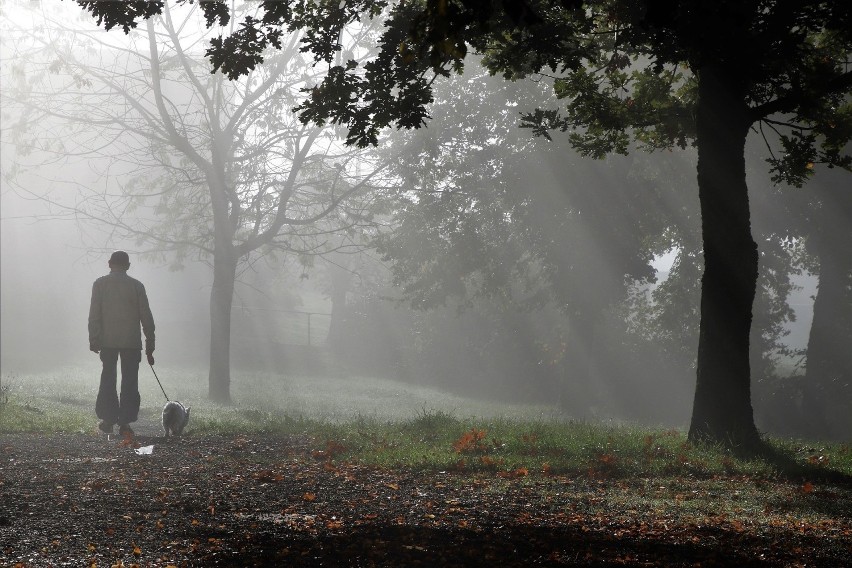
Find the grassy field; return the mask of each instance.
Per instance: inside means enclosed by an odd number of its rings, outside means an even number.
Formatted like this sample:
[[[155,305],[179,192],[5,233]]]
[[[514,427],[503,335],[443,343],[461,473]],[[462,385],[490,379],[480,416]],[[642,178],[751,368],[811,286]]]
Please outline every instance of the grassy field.
[[[233,373],[232,381],[233,406],[223,407],[206,400],[207,374],[158,366],[158,375],[171,399],[193,406],[192,420],[187,435],[302,434],[326,443],[341,457],[384,467],[405,467],[437,470],[464,469],[475,471],[528,472],[636,477],[647,476],[712,478],[716,476],[745,475],[766,478],[781,476],[818,477],[822,474],[852,476],[852,452],[848,445],[798,442],[794,440],[769,440],[766,457],[742,460],[719,449],[688,445],[682,431],[633,425],[599,424],[573,421],[553,407],[505,404],[468,399],[443,392],[375,378],[288,377],[266,373]],[[0,408],[0,432],[88,432],[94,428],[93,402],[96,396],[99,368],[93,364],[34,375],[4,375],[2,385],[5,402]],[[149,368],[140,369],[141,419],[156,425],[165,399]]]
[[[430,414],[448,415],[462,420],[501,418],[517,420],[559,420],[559,412],[552,407],[503,404],[472,400],[443,392],[370,377],[327,377],[285,376],[261,372],[233,371],[231,390],[233,406],[223,407],[207,401],[207,373],[156,365],[157,374],[168,396],[193,407],[193,429],[200,432],[219,431],[248,432],[262,430],[277,430],[295,421],[333,424],[375,422],[405,422]],[[90,427],[96,422],[93,409],[98,387],[100,368],[96,362],[88,366],[76,366],[40,374],[4,374],[2,378],[3,389],[11,402],[0,425],[6,431],[70,431]],[[157,420],[165,399],[150,368],[144,365],[140,369],[141,418]]]

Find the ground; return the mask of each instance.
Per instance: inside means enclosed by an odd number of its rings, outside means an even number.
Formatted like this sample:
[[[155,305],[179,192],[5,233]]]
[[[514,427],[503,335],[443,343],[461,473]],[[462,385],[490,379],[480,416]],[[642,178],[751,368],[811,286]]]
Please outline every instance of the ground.
[[[0,566],[490,566],[553,565],[594,566],[845,566],[852,560],[852,532],[848,515],[835,522],[809,524],[770,520],[768,503],[765,523],[718,514],[701,524],[664,513],[653,500],[655,480],[608,479],[597,475],[563,477],[520,471],[488,475],[460,471],[430,472],[389,470],[339,461],[339,442],[318,442],[306,436],[190,436],[165,441],[152,425],[139,427],[135,440],[108,438],[93,431],[60,435],[3,434],[0,446]],[[622,492],[641,493],[648,508],[613,510],[608,496]]]

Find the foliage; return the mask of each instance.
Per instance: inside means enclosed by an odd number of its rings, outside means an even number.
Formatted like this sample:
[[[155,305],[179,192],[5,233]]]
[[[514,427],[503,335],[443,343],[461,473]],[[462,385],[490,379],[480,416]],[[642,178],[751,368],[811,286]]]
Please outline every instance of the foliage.
[[[767,129],[797,125],[787,134],[778,131],[785,153],[771,162],[779,178],[802,183],[815,160],[849,168],[849,159],[841,154],[850,132],[850,113],[842,95],[852,81],[843,66],[848,49],[850,9],[844,2],[742,2],[705,5],[690,2],[638,3],[612,1],[528,2],[413,2],[390,7],[386,0],[359,0],[339,4],[261,2],[261,16],[246,18],[234,32],[211,43],[207,53],[214,65],[235,79],[262,63],[267,46],[280,47],[283,31],[306,30],[301,49],[330,64],[341,47],[338,34],[347,26],[390,9],[376,59],[361,66],[353,60],[338,63],[325,81],[308,91],[311,96],[302,106],[308,119],[348,124],[351,143],[375,143],[378,129],[394,122],[406,128],[423,124],[425,104],[431,101],[431,82],[423,78],[428,71],[441,75],[461,70],[469,45],[488,55],[489,68],[511,77],[549,70],[559,74],[555,83],[556,95],[569,101],[565,111],[539,111],[529,116],[529,125],[537,130],[587,128],[573,133],[574,144],[590,155],[627,150],[626,128],[634,128],[637,139],[652,147],[684,146],[696,135],[690,109],[696,100],[696,84],[690,72],[713,60],[726,61],[732,73],[754,85],[747,96],[754,119],[763,120],[776,113],[792,114],[791,119],[766,121]],[[115,7],[83,0],[77,3],[92,12],[107,29],[118,24],[126,31],[155,9],[147,6]],[[208,22],[226,23],[234,14],[218,3],[204,4]],[[710,30],[727,29],[738,41],[717,43]]]

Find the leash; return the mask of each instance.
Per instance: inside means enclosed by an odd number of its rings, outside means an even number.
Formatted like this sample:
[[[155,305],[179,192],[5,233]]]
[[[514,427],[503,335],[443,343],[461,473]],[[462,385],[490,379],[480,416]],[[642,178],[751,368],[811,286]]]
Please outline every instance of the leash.
[[[168,403],[170,400],[165,391],[153,367],[153,365],[149,364],[150,368],[151,368],[158,383]]]

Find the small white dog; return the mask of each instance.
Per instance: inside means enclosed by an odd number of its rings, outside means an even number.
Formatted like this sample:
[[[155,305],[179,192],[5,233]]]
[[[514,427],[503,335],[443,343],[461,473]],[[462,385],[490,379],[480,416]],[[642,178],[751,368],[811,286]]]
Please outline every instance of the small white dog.
[[[174,401],[170,401],[165,404],[162,414],[162,424],[167,440],[171,434],[177,436],[181,435],[189,420],[191,407],[184,407],[180,402]]]

